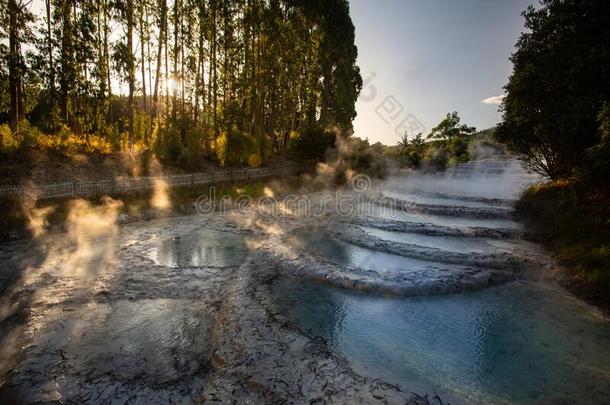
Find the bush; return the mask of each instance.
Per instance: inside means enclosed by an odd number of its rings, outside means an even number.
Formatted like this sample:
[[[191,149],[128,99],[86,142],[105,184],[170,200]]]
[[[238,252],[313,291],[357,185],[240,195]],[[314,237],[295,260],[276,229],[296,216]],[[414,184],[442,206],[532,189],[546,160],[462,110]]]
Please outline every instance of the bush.
[[[466,137],[454,137],[447,141],[446,145],[448,152],[455,164],[452,164],[452,167],[458,163],[463,162],[470,160],[470,155],[468,149],[470,139]]]
[[[427,169],[435,171],[441,171],[445,170],[448,165],[449,159],[450,158],[449,153],[442,145],[438,144],[439,145],[428,145],[424,155],[422,165]]]
[[[4,153],[8,153],[12,152],[18,148],[19,144],[8,124],[2,124],[0,127],[0,152]]]
[[[600,141],[595,145],[587,150],[585,155],[589,164],[584,168],[583,172],[586,178],[597,186],[606,189],[610,188],[607,180],[610,176],[610,104],[606,104],[602,109],[598,115],[598,120],[600,137]]]
[[[165,124],[159,127],[156,140],[154,146],[155,153],[161,161],[166,161],[178,162],[183,161],[183,157],[185,156],[184,150],[184,146],[180,138],[180,133],[179,129],[174,121],[168,120]]]
[[[247,164],[249,158],[252,154],[259,153],[259,149],[256,141],[247,133],[239,129],[234,123],[225,134],[224,132],[218,139],[216,152],[220,165],[233,167]]]
[[[324,158],[326,151],[334,147],[335,143],[335,134],[330,131],[326,131],[317,127],[313,127],[304,130],[301,132],[292,131],[291,134],[288,145],[288,153],[291,158],[298,161],[321,160]]]
[[[610,288],[610,225],[609,217],[610,195],[591,188],[588,184],[562,180],[532,187],[526,191],[516,206],[517,215],[528,225],[528,237],[537,243],[542,243],[554,253],[565,272],[564,284],[576,294],[594,303],[610,309],[610,299],[608,295]]]

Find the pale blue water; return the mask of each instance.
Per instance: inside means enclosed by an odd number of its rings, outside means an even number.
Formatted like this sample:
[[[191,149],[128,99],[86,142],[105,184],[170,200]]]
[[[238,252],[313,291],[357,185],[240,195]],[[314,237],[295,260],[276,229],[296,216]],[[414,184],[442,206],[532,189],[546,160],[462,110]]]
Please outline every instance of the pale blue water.
[[[494,239],[462,237],[440,236],[431,236],[419,234],[382,230],[374,228],[360,226],[364,231],[372,236],[385,240],[422,246],[432,248],[436,248],[452,252],[495,253],[502,251],[510,252],[514,251],[516,247],[514,242]]]
[[[406,211],[396,208],[384,206],[365,201],[358,204],[353,213],[357,215],[365,215],[380,218],[419,223],[428,223],[441,226],[458,227],[483,227],[505,229],[511,229],[518,228],[518,224],[514,221],[505,219],[483,219],[463,217],[432,215],[419,213],[411,211]]]
[[[409,298],[390,298],[337,289],[310,283],[301,284],[279,279],[273,286],[274,296],[280,310],[309,334],[325,337],[331,347],[348,358],[357,370],[398,384],[405,390],[420,392],[437,392],[452,403],[496,404],[610,404],[610,324],[594,316],[587,310],[555,290],[531,283],[513,283],[467,294]]]
[[[369,249],[341,241],[331,237],[322,230],[316,229],[315,232],[307,229],[288,242],[324,258],[337,265],[377,271],[377,272],[394,271],[409,272],[426,270],[426,276],[432,277],[436,276],[441,272],[451,271],[452,265],[420,260]]]
[[[410,201],[415,203],[448,206],[474,207],[483,208],[490,208],[499,207],[503,208],[507,206],[506,204],[492,204],[485,202],[468,200],[468,199],[433,197],[423,195],[415,193],[392,191],[383,190],[383,195],[385,195],[402,200]]]

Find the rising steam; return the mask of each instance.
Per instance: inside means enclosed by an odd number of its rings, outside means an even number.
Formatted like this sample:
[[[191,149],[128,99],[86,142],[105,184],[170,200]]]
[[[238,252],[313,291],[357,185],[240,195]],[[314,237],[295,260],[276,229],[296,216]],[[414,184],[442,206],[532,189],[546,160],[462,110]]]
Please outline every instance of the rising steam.
[[[166,179],[162,177],[162,167],[157,159],[153,158],[150,163],[149,168],[149,172],[155,177],[153,181],[153,193],[150,202],[151,208],[161,211],[167,211],[171,209],[171,201],[169,193],[169,185]]]
[[[55,207],[46,207],[38,208],[36,205],[39,195],[36,189],[31,186],[26,186],[26,190],[21,199],[21,209],[27,222],[27,227],[33,237],[37,238],[41,236],[45,233],[48,226],[48,216],[54,211]]]

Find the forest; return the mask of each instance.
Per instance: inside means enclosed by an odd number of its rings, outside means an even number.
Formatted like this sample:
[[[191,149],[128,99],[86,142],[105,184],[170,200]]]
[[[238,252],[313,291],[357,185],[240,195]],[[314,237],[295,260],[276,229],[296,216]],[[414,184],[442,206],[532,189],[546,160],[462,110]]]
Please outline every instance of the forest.
[[[0,8],[0,125],[0,150],[4,155],[32,149],[51,150],[64,149],[88,152],[151,151],[162,161],[193,167],[204,159],[224,166],[259,165],[275,155],[290,156],[301,159],[316,159],[335,143],[336,135],[349,136],[362,81],[356,61],[357,49],[354,43],[354,31],[347,0],[200,0],[85,0],[2,0]]]

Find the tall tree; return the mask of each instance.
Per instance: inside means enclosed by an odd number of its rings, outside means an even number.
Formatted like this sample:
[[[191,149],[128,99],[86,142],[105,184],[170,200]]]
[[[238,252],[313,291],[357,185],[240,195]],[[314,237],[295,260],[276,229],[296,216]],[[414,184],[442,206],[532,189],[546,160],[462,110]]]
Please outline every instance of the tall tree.
[[[141,75],[142,97],[142,107],[144,112],[148,111],[147,110],[146,79],[146,70],[145,61],[146,63],[145,52],[146,46],[148,39],[146,35],[144,20],[144,10],[146,5],[144,0],[139,0],[139,17],[140,39],[140,52],[141,60],[140,64],[141,68]]]
[[[153,93],[153,115],[156,116],[158,111],[159,91],[159,85],[161,77],[162,59],[163,47],[167,29],[167,0],[159,0],[160,16],[156,60],[156,66],[155,81]]]
[[[60,97],[61,119],[70,126],[71,116],[73,91],[76,79],[76,70],[74,57],[73,36],[73,5],[72,0],[59,0],[59,8],[61,24],[61,56],[60,79],[60,86],[61,92]]]
[[[497,137],[504,142],[532,168],[554,179],[571,176],[585,161],[584,157],[587,149],[600,141],[597,118],[604,105],[610,98],[610,54],[607,50],[610,42],[610,2],[603,0],[544,0],[538,8],[530,7],[524,12],[526,32],[521,34],[512,57],[513,71],[505,88],[507,94],[502,106],[503,120],[496,133]]]
[[[133,51],[133,38],[134,16],[134,7],[133,0],[127,0],[126,7],[127,40],[128,60],[128,80],[129,84],[128,105],[129,135],[130,149],[133,150],[135,142],[134,135],[134,103],[135,81],[135,59]]]
[[[55,89],[55,67],[53,61],[53,40],[51,24],[52,24],[51,4],[51,0],[45,0],[46,20],[46,28],[48,52],[48,60],[49,86],[49,90],[52,107],[53,109],[56,100]]]
[[[19,10],[16,0],[9,0],[8,4],[9,22],[9,54],[8,58],[9,78],[10,109],[9,112],[9,124],[12,130],[15,131],[17,127],[17,122],[19,117],[20,93],[19,57],[19,47],[18,16]]]

